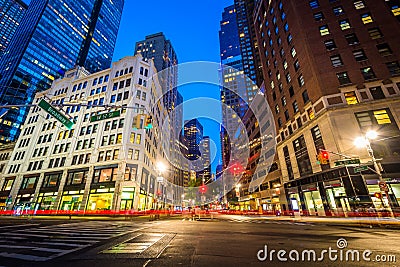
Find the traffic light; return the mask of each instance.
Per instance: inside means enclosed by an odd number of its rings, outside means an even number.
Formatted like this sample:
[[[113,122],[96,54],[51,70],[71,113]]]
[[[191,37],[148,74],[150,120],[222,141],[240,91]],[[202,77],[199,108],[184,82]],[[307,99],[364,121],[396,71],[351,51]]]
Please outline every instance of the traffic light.
[[[145,124],[144,128],[147,129],[152,129],[153,127],[152,122],[153,124],[153,119],[151,115],[146,115],[145,120]]]
[[[329,152],[325,150],[321,150],[317,156],[317,164],[328,164],[329,162]]]
[[[374,195],[375,198],[382,199],[382,194],[379,192],[375,192]]]
[[[206,194],[207,188],[207,186],[206,185],[202,185],[202,187],[201,185],[199,189],[200,193],[204,194],[205,192]]]
[[[141,122],[142,116],[143,115],[139,114],[134,118],[133,125],[133,129],[138,130],[136,129],[141,129]]]

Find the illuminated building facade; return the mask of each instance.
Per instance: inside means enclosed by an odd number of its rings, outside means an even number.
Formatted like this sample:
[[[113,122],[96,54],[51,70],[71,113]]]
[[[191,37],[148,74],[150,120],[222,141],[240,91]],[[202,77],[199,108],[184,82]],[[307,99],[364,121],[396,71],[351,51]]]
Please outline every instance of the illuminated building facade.
[[[19,25],[22,18],[25,12],[28,7],[22,0],[0,0],[0,37],[1,35],[0,42],[0,57],[4,52],[16,30]]]
[[[48,97],[53,106],[60,103],[69,104],[60,110],[74,121],[73,128],[69,130],[44,110],[37,106],[31,108],[27,119],[6,167],[0,183],[0,196],[12,196],[12,202],[6,204],[1,197],[2,205],[9,209],[21,207],[26,209],[85,211],[158,209],[165,202],[172,203],[173,192],[168,191],[165,184],[156,182],[159,175],[156,162],[166,161],[159,148],[162,144],[160,127],[164,122],[166,113],[162,103],[155,102],[162,96],[161,87],[157,80],[150,79],[156,70],[151,60],[145,63],[139,55],[124,58],[112,64],[112,68],[91,74],[80,67],[67,71],[65,78],[55,80],[51,88],[35,95],[33,103],[37,104],[41,99]],[[148,130],[133,127],[139,114],[150,114],[153,118],[153,128]],[[144,120],[142,116],[139,123],[143,126]],[[97,105],[110,105],[108,109]],[[168,172],[161,175],[167,178]],[[165,142],[170,141],[164,137]]]

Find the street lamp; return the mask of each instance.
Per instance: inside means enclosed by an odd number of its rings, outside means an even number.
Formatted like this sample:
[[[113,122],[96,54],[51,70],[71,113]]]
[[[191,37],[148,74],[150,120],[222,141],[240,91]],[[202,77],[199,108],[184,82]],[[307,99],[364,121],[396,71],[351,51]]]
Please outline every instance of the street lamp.
[[[354,144],[358,147],[363,148],[361,147],[367,148],[368,153],[372,160],[374,166],[374,170],[377,175],[378,173],[379,180],[379,184],[380,188],[385,188],[385,193],[387,198],[388,204],[388,208],[392,214],[391,210],[390,199],[389,195],[388,188],[385,181],[383,179],[381,171],[381,167],[378,163],[374,155],[373,150],[371,146],[370,140],[376,139],[378,137],[378,133],[376,131],[370,130],[364,135],[366,136],[359,137],[355,139]]]

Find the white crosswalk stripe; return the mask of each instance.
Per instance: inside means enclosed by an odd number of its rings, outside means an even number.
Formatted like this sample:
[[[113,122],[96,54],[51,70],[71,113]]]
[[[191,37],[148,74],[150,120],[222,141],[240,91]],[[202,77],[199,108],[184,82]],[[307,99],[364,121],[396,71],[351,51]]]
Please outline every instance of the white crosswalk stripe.
[[[0,257],[10,258],[27,261],[41,262],[50,260],[81,249],[88,247],[105,240],[122,235],[141,224],[136,224],[134,228],[132,224],[124,223],[89,221],[91,222],[84,222],[38,227],[34,226],[30,228],[18,229],[9,229],[9,231],[0,233]]]

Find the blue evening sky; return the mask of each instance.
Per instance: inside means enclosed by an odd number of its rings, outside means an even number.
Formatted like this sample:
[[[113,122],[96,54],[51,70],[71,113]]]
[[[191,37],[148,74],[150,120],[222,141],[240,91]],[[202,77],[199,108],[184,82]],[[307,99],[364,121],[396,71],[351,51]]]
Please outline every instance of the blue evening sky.
[[[192,1],[168,1],[154,0],[147,3],[130,0],[126,0],[113,60],[114,61],[134,53],[135,42],[143,39],[148,35],[159,32],[163,32],[167,39],[171,40],[178,57],[179,63],[198,61],[203,61],[220,62],[219,49],[219,36],[218,38],[219,25],[222,15],[223,9],[229,5],[233,4],[233,0],[214,0]],[[184,98],[184,101],[198,97],[208,97],[219,99],[219,88],[215,86],[200,84],[184,86],[179,89]],[[204,135],[208,135],[215,143],[217,150],[212,153],[217,156],[212,165],[212,171],[215,172],[215,168],[220,158],[219,124],[207,119],[199,119],[204,128]],[[187,105],[184,111],[184,119],[190,119],[192,115],[207,107],[201,106]],[[219,109],[214,111],[221,115],[221,110]]]

